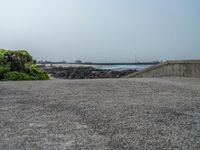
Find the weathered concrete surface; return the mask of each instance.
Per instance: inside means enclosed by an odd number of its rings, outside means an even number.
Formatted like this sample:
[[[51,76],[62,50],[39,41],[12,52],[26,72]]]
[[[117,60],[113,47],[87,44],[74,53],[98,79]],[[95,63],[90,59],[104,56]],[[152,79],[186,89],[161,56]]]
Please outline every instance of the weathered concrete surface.
[[[171,76],[188,77],[199,77],[200,79],[200,60],[188,60],[184,61],[167,61],[154,66],[148,68],[136,73],[133,73],[125,77],[164,77]]]
[[[65,149],[102,150],[140,149],[144,150],[155,149],[163,149],[200,150],[200,79],[183,78],[167,79],[126,79],[92,80],[62,80],[42,81],[10,82],[0,82],[0,150],[19,150],[24,149],[39,150],[61,150]]]

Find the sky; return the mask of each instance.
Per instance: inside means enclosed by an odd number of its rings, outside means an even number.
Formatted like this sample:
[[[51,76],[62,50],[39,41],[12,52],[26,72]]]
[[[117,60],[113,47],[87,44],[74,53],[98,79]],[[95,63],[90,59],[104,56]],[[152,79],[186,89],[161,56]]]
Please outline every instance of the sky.
[[[122,62],[147,61],[164,60],[193,59],[200,59],[200,0],[0,0],[0,48],[16,50],[23,49],[27,50],[32,54],[35,59],[40,60],[63,61],[72,62],[79,59],[85,62]]]

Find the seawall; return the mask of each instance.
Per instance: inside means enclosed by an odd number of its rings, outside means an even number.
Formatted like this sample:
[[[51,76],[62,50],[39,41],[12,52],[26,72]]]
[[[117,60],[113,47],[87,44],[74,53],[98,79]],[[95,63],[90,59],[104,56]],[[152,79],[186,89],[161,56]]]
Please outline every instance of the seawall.
[[[200,60],[182,60],[180,61],[168,61],[152,66],[141,71],[136,73],[130,74],[127,76],[125,77],[164,77],[171,76],[188,77],[200,77]]]

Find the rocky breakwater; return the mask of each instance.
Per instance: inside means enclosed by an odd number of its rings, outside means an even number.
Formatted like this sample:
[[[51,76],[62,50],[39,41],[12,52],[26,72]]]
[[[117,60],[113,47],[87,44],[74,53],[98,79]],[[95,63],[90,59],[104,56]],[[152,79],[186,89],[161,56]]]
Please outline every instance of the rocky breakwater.
[[[41,68],[53,77],[55,78],[66,79],[88,79],[105,78],[119,78],[128,75],[128,74],[136,72],[136,70],[128,70],[120,71],[106,70],[98,69],[91,67],[56,67],[52,66],[54,67],[43,67]]]

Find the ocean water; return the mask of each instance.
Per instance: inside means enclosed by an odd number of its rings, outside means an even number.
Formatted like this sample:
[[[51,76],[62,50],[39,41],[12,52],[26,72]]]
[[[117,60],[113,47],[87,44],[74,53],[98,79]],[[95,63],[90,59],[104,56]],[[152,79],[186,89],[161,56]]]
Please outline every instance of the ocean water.
[[[102,65],[104,66],[99,66],[96,68],[102,69],[117,70],[117,71],[130,70],[136,70],[134,69],[138,70],[141,70],[149,67],[152,65],[104,65],[106,66]]]
[[[60,67],[58,66],[65,67],[91,67],[99,69],[105,69],[117,71],[130,70],[130,69],[133,70],[142,70],[151,66],[153,65],[92,65],[76,64],[53,64],[53,66]],[[46,64],[46,66],[50,66],[50,64]]]

